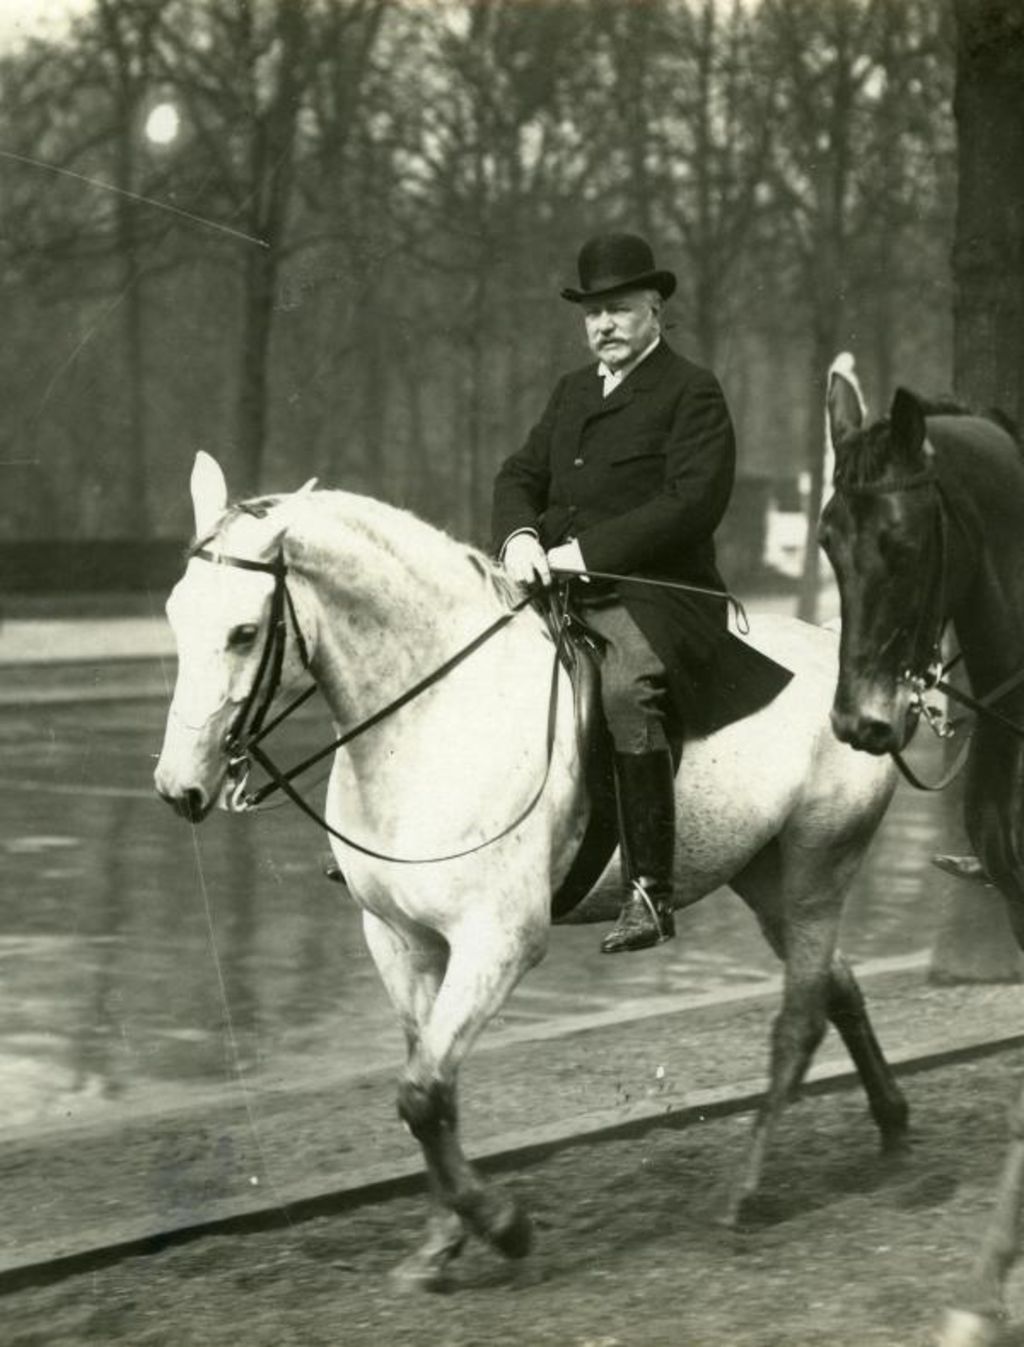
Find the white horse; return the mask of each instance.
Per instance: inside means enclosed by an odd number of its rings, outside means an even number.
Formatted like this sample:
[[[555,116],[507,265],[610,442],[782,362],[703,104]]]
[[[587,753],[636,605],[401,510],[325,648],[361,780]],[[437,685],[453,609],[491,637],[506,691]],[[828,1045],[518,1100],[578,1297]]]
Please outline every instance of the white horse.
[[[530,1247],[530,1221],[511,1199],[483,1182],[462,1152],[457,1128],[457,1069],[481,1031],[547,948],[552,894],[567,872],[589,817],[566,675],[553,672],[553,641],[538,613],[526,607],[441,680],[335,753],[325,818],[354,844],[331,837],[349,891],[362,910],[366,942],[405,1030],[408,1052],[398,1091],[398,1111],[421,1144],[436,1203],[425,1239],[398,1271],[408,1284],[436,1286],[471,1231],[511,1257]],[[224,477],[214,460],[200,453],[191,479],[198,543],[166,606],[178,645],[179,672],[155,779],[158,793],[194,822],[231,796],[230,758],[239,723],[267,691],[268,623],[282,636],[275,688],[285,694],[314,678],[340,731],[359,725],[512,609],[508,587],[491,561],[429,525],[378,500],[339,491],[303,491],[229,509]],[[835,945],[844,895],[895,787],[892,765],[837,743],[827,718],[838,671],[835,634],[791,619],[756,620],[750,640],[796,675],[771,706],[708,737],[685,742],[678,786],[677,906],[687,906],[726,882],[749,904],[786,968],[782,1004],[773,1028],[769,1084],[726,1218],[735,1220],[757,1188],[767,1144],[784,1104],[795,1093],[831,1018],[857,1066],[885,1147],[898,1150],[905,1136],[908,1110],[870,1027],[859,989]],[[614,862],[573,919],[610,920],[617,910]],[[553,675],[562,684],[553,735],[547,731]]]

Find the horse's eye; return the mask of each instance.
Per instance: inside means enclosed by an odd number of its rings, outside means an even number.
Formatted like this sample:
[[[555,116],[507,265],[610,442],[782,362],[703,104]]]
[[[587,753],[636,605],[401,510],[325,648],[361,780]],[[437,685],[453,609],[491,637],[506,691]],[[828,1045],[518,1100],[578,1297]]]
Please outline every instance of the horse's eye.
[[[894,569],[905,568],[914,564],[917,560],[914,546],[901,536],[891,533],[884,533],[879,536],[878,543],[878,550],[885,564]]]
[[[229,650],[242,652],[252,647],[257,635],[258,629],[257,624],[241,624],[231,629],[228,635],[227,644]]]

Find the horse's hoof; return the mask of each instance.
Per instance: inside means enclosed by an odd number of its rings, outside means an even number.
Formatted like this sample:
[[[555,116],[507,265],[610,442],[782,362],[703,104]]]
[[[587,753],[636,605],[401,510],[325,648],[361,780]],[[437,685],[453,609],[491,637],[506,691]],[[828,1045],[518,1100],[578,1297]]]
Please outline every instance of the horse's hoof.
[[[533,1245],[533,1224],[529,1216],[519,1204],[513,1202],[509,1215],[504,1221],[496,1223],[489,1233],[490,1240],[494,1247],[506,1257],[520,1260],[528,1255]]]
[[[885,1134],[881,1137],[880,1152],[885,1161],[898,1165],[910,1159],[913,1153],[912,1145],[908,1134],[904,1131]]]
[[[934,1347],[997,1347],[1003,1332],[1001,1323],[992,1317],[974,1312],[954,1309],[946,1311],[934,1342]]]
[[[715,1219],[715,1224],[726,1231],[738,1231],[754,1223],[760,1212],[757,1193],[748,1193],[733,1194],[724,1208]]]
[[[451,1289],[451,1279],[446,1269],[413,1253],[391,1271],[389,1279],[394,1290],[401,1293],[410,1294],[426,1292],[443,1293]]]

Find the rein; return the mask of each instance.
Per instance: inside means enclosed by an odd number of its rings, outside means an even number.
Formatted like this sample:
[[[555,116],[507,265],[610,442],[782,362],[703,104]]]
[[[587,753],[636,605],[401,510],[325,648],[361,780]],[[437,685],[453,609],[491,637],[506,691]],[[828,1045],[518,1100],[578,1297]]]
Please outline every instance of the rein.
[[[664,580],[588,569],[570,571],[555,567],[553,573],[567,579],[575,578],[587,580],[592,579],[616,581],[701,595],[725,600],[734,612],[738,631],[745,635],[750,632],[749,621],[744,606],[740,600],[729,591],[713,589],[684,582]]]

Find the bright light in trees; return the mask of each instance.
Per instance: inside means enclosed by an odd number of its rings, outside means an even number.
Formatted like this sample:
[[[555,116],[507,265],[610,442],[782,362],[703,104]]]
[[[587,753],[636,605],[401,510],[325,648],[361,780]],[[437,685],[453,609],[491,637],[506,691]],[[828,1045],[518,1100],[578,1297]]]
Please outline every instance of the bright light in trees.
[[[180,118],[176,106],[171,103],[162,103],[153,107],[146,120],[144,130],[147,139],[152,143],[159,145],[168,145],[176,139],[180,126]]]

